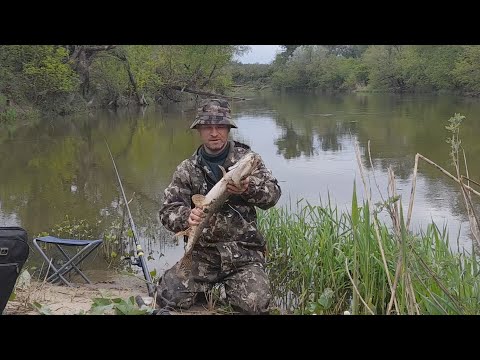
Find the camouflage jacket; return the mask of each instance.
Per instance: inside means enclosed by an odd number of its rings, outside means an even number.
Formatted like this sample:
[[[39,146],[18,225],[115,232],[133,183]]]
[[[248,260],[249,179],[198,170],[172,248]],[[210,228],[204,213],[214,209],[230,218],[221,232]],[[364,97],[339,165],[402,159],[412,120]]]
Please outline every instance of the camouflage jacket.
[[[276,179],[272,175],[261,160],[260,166],[250,177],[250,183],[246,192],[240,195],[231,195],[221,209],[211,217],[213,226],[208,226],[195,246],[214,247],[216,243],[236,242],[243,247],[255,249],[265,249],[265,240],[257,229],[257,217],[255,206],[265,210],[276,204],[281,195],[281,190]],[[172,181],[164,192],[165,200],[159,212],[161,222],[167,229],[176,233],[188,228],[188,219],[192,206],[191,196],[195,194],[206,195],[208,191],[206,179],[212,172],[207,166],[202,166],[198,154],[200,147],[190,158],[183,161],[174,172]],[[239,160],[250,148],[246,145],[230,140],[230,149],[223,167],[227,169]]]

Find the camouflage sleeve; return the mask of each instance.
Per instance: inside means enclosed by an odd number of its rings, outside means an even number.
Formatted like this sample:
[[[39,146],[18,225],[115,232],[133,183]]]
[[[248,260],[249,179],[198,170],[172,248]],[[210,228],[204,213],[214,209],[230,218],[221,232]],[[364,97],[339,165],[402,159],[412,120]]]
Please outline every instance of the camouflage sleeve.
[[[247,191],[241,195],[247,202],[265,210],[275,205],[278,201],[281,195],[281,189],[276,178],[273,176],[271,171],[264,165],[262,160],[258,168],[258,169],[254,171],[250,177],[250,182]]]
[[[188,228],[188,219],[191,209],[191,188],[189,180],[188,171],[185,166],[185,163],[181,163],[177,168],[173,175],[172,181],[164,191],[164,197],[165,199],[159,211],[160,222],[169,230],[176,233],[184,230]]]

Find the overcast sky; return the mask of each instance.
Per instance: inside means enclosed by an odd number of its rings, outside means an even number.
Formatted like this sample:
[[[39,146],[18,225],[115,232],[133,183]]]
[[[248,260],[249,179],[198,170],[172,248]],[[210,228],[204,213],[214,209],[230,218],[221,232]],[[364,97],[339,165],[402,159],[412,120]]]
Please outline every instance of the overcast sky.
[[[250,51],[239,58],[236,59],[242,63],[260,63],[264,64],[272,62],[274,60],[276,53],[280,51],[280,45],[249,45],[251,49]]]

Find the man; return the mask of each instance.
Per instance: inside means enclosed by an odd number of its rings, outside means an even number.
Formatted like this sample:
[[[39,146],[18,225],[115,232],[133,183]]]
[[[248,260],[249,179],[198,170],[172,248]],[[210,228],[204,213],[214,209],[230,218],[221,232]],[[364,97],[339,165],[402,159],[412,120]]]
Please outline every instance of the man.
[[[281,196],[281,190],[276,180],[261,160],[259,167],[237,187],[232,183],[228,185],[229,198],[220,210],[211,217],[210,222],[194,246],[192,258],[192,269],[187,280],[180,278],[174,266],[165,272],[159,282],[157,290],[157,301],[160,306],[188,309],[217,283],[224,283],[226,299],[235,310],[249,314],[267,314],[271,295],[269,283],[265,269],[266,241],[257,229],[256,206],[262,209],[267,209],[275,205]],[[196,194],[206,195],[210,189],[223,177],[219,165],[227,169],[235,163],[250,150],[249,146],[229,139],[230,130],[237,127],[231,118],[231,111],[228,101],[214,99],[203,102],[190,129],[197,129],[203,143],[190,158],[183,161],[174,172],[172,181],[164,192],[165,200],[159,212],[161,222],[167,229],[176,233],[185,230],[190,226],[199,224],[204,215],[202,209],[192,205],[192,196]]]

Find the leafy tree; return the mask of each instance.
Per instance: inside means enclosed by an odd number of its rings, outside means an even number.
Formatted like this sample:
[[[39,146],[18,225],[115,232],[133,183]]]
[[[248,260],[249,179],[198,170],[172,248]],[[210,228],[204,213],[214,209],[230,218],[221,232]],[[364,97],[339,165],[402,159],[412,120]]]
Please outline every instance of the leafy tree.
[[[282,51],[278,54],[277,54],[275,59],[274,62],[275,65],[284,65],[289,59],[293,54],[297,48],[301,46],[302,45],[280,45]]]
[[[466,92],[476,95],[480,95],[480,47],[469,45],[467,46],[462,46],[462,50],[457,61],[454,66],[451,73],[452,73],[455,83],[464,88]]]
[[[369,47],[365,52],[362,57],[367,67],[369,74],[369,87],[385,90],[402,91],[405,89],[405,79],[401,76],[400,65],[400,61],[404,50],[402,46],[394,45],[375,45]]]
[[[323,45],[328,51],[329,56],[330,55],[341,56],[347,58],[359,58],[367,48],[369,46],[365,45]]]
[[[72,67],[76,72],[80,79],[80,85],[81,93],[84,99],[87,99],[90,91],[90,68],[94,60],[97,56],[103,52],[113,49],[116,45],[103,45],[99,46],[95,45],[67,45],[66,48],[69,53],[69,61]]]

